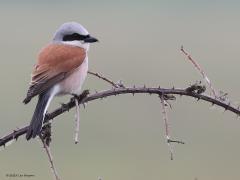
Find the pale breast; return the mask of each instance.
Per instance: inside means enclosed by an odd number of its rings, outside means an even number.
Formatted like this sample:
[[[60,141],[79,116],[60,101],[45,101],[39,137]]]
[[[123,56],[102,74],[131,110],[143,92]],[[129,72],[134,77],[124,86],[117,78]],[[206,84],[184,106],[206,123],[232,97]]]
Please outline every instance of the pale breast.
[[[82,85],[84,82],[87,75],[88,67],[88,57],[86,56],[85,60],[83,62],[74,72],[61,82],[58,84],[59,88],[59,95],[66,94],[73,94],[80,95],[81,93],[81,89]]]

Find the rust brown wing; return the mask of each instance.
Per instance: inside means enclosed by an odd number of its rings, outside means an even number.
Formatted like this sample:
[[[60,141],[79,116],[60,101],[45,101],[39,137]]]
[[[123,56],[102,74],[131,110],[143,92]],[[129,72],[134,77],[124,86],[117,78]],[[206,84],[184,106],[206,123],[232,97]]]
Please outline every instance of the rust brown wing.
[[[86,56],[86,51],[82,48],[68,45],[60,44],[50,44],[41,50],[39,54],[37,63],[34,68],[32,74],[30,86],[26,97],[23,102],[26,104],[35,96],[44,92],[56,84],[64,79],[72,73],[75,69],[81,65],[84,60]]]

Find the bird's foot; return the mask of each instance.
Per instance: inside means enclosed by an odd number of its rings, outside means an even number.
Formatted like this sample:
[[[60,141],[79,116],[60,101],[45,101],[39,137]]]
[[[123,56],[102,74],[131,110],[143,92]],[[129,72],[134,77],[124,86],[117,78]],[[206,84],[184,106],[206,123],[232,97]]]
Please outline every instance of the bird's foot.
[[[46,144],[49,148],[50,143],[52,139],[51,138],[51,123],[47,123],[49,124],[44,125],[41,131],[41,136],[43,140],[43,142],[44,140]]]
[[[79,103],[90,94],[90,91],[88,89],[84,90],[80,95],[74,94],[70,94],[73,96],[71,100],[72,101],[76,102],[75,101],[75,99],[77,99]]]
[[[64,112],[65,111],[69,111],[69,107],[68,104],[62,103],[61,102],[61,106]]]

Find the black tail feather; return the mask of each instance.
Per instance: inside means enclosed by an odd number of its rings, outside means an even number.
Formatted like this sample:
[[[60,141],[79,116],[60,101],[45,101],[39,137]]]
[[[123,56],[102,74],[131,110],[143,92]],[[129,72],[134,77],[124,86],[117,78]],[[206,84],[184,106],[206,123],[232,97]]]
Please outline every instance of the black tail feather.
[[[47,92],[40,95],[39,96],[38,102],[35,109],[32,119],[27,132],[26,135],[26,139],[28,140],[35,137],[40,134],[42,127],[42,126],[44,119],[45,114],[44,113],[46,107],[50,97],[50,91],[47,91]]]

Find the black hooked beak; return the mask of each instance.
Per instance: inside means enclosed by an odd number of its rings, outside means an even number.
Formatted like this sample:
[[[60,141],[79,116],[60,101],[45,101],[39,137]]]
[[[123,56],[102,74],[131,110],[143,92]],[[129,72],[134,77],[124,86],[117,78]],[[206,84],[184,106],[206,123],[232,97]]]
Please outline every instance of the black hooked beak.
[[[98,38],[97,40],[96,38],[91,36],[92,35],[87,35],[87,36],[83,41],[86,43],[91,43],[98,42]]]

